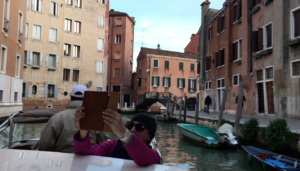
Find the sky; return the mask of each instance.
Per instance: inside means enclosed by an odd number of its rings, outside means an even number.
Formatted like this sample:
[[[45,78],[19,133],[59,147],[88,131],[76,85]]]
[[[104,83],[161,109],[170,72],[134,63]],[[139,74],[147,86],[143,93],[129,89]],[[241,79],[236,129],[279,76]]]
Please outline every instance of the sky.
[[[195,34],[199,29],[201,22],[201,3],[206,0],[189,0],[185,1],[179,0],[110,0],[110,9],[114,9],[116,11],[125,12],[130,16],[135,18],[136,23],[134,37],[133,70],[136,70],[136,59],[139,53],[143,42],[143,47],[156,49],[158,44],[160,44],[160,49],[165,50],[183,52],[190,40],[191,34]],[[217,9],[221,9],[225,0],[210,0],[210,8]]]

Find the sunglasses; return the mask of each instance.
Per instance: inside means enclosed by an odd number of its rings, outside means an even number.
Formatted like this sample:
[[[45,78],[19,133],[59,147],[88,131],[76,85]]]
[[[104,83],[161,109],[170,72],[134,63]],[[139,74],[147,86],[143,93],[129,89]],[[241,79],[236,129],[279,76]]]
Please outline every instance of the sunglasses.
[[[145,128],[146,130],[147,128],[141,123],[134,124],[133,122],[128,121],[126,125],[126,127],[129,131],[130,130],[134,127],[136,128],[134,129],[138,132],[143,132]]]

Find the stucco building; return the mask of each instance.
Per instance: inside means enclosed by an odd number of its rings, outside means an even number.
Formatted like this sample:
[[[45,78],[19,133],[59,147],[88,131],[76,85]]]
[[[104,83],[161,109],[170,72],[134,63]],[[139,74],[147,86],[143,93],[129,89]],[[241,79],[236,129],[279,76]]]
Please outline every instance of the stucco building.
[[[100,91],[105,90],[107,83],[108,36],[109,0],[82,1],[84,0],[55,0],[51,1],[33,0],[27,0],[27,7],[26,28],[25,35],[24,71],[23,76],[24,80],[23,87],[23,97],[24,109],[41,108],[64,109],[70,98],[70,93],[74,85],[79,84],[87,85],[89,90]]]
[[[133,58],[134,36],[134,31],[135,21],[134,17],[131,17],[126,13],[115,11],[112,9],[109,13],[109,31],[108,40],[109,50],[108,48],[109,54],[108,68],[107,87],[107,91],[120,92],[120,106],[124,106],[126,102],[128,108],[132,104],[131,100],[132,92],[131,86],[132,72]]]
[[[26,12],[26,1],[22,0],[0,0],[0,22],[1,26],[0,45],[0,110],[0,117],[8,116],[18,111],[22,110],[22,82],[23,76],[22,74],[23,70],[22,66],[22,62],[24,58],[24,37]]]

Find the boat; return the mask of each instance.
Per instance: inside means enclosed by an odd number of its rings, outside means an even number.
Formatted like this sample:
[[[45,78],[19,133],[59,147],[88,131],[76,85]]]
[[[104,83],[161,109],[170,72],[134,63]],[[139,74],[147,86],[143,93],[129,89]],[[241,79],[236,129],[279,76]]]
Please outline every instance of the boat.
[[[156,120],[159,121],[165,122],[169,121],[169,117],[165,115],[155,115]]]
[[[146,168],[150,171],[153,170],[176,170],[180,171],[181,169],[159,165],[153,165],[146,167],[139,167],[133,161],[106,157],[94,156],[85,156],[69,153],[49,152],[39,151],[39,142],[40,134],[47,123],[52,116],[60,111],[36,109],[34,110],[29,110],[17,112],[11,116],[0,125],[0,169],[5,170],[16,170],[22,166],[22,170],[45,170],[70,170],[99,170],[99,168],[105,170],[143,170]],[[150,145],[155,150],[161,155],[156,141],[154,137]],[[82,163],[83,166],[80,166],[76,163]]]
[[[250,162],[252,159],[256,161],[257,163],[263,167],[264,171],[300,171],[300,160],[295,159],[290,157],[278,154],[268,151],[251,146],[242,146],[242,147],[248,154]]]
[[[236,139],[232,134],[233,127],[231,125],[227,124],[222,125],[222,127],[220,127],[218,131],[214,129],[205,126],[190,124],[186,124],[178,123],[177,125],[179,129],[179,131],[183,136],[196,142],[203,146],[212,147],[233,146],[237,145],[238,143]]]

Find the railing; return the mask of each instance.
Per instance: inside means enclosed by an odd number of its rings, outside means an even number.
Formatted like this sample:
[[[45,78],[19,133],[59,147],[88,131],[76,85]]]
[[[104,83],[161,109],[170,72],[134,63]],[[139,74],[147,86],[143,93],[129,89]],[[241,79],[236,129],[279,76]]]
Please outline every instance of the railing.
[[[18,43],[21,44],[22,44],[22,41],[23,35],[19,30],[19,34]]]
[[[4,19],[4,24],[3,31],[6,33],[8,33],[9,27],[9,20],[5,18]]]
[[[173,94],[169,92],[147,92],[137,98],[136,103],[135,101],[136,107],[137,107],[142,104],[147,100],[156,100],[165,105],[165,107],[168,102],[168,101],[170,97],[170,103],[176,102],[174,103],[179,106],[180,104],[179,102],[179,98]]]

